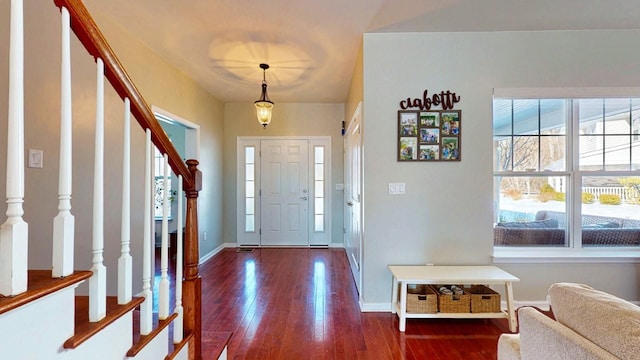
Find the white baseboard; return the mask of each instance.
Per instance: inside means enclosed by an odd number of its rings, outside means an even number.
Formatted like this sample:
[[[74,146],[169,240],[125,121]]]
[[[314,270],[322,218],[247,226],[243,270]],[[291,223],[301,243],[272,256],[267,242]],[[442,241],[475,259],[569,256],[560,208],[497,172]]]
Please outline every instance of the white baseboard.
[[[364,303],[360,300],[360,306],[361,312],[391,312],[391,304],[389,303]]]
[[[329,246],[329,248],[344,248],[344,243],[330,243]]]
[[[226,248],[233,248],[237,247],[237,244],[233,243],[224,243],[219,246],[211,251],[200,258],[199,265],[201,265],[205,263],[209,260],[214,256]]]

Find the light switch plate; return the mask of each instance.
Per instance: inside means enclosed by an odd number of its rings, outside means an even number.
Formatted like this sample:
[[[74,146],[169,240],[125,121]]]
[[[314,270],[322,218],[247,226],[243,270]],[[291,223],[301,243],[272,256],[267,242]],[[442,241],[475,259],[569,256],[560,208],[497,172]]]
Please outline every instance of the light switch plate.
[[[405,194],[405,183],[389,183],[389,193],[390,195],[394,195]]]
[[[29,149],[28,156],[28,167],[31,168],[43,168],[43,150]]]

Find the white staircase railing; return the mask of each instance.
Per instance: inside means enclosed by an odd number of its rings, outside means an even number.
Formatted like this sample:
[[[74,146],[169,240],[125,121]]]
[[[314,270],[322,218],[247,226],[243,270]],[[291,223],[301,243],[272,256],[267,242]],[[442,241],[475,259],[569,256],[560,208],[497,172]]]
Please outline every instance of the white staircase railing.
[[[74,239],[75,219],[71,212],[72,178],[72,106],[71,73],[70,24],[70,17],[67,8],[61,11],[62,20],[61,99],[61,103],[59,173],[58,207],[59,213],[54,219],[53,234],[52,276],[57,278],[70,275],[74,270]]]
[[[152,238],[154,223],[152,200],[154,195],[152,165],[154,159],[152,137],[157,137],[146,127],[144,186],[143,254],[141,259],[133,260],[131,252],[131,122],[131,100],[124,96],[122,179],[122,211],[121,234],[119,241],[105,240],[104,224],[105,174],[105,104],[104,97],[105,61],[96,56],[96,119],[93,188],[93,226],[91,243],[92,255],[92,275],[89,279],[89,322],[98,322],[106,317],[107,309],[107,289],[108,271],[103,255],[106,246],[118,246],[121,252],[117,262],[117,298],[120,305],[131,303],[133,296],[133,265],[136,260],[142,262],[142,295],[145,299],[141,304],[140,333],[145,336],[153,331],[153,302],[152,283],[154,242]],[[24,59],[23,0],[11,0],[9,101],[8,112],[6,189],[7,219],[0,229],[0,295],[12,296],[27,292],[28,225],[23,219],[23,207],[25,182],[24,165]],[[51,278],[64,278],[74,273],[75,220],[71,210],[73,168],[72,163],[72,142],[73,122],[72,118],[71,43],[71,16],[68,9],[61,5],[62,40],[59,180],[58,189],[58,213],[53,220],[52,238],[53,242]],[[172,318],[170,312],[169,246],[168,219],[170,208],[168,180],[171,172],[169,156],[164,154],[164,195],[161,258],[161,275],[159,297],[159,320]],[[174,312],[178,315],[174,325],[174,343],[181,343],[185,326],[183,325],[184,311],[182,302],[183,258],[183,177],[178,173],[178,191],[175,307]],[[197,171],[194,165],[186,183],[191,191],[190,213],[195,214],[193,207],[198,191],[194,177]],[[197,281],[197,269],[189,275]],[[45,333],[56,329],[44,329]],[[197,223],[190,228],[197,229]]]
[[[130,149],[130,100],[125,97],[124,104],[123,139],[123,168],[122,191],[121,242],[121,255],[118,261],[118,304],[125,304],[132,300],[132,257],[130,253],[130,246],[131,234],[130,227],[131,223],[130,216],[130,170],[131,166]]]
[[[10,296],[19,294],[27,290],[28,228],[28,224],[23,220],[24,178],[24,44],[23,5],[22,0],[11,0],[11,13],[9,63],[9,95],[7,141],[7,163],[6,184],[7,220],[0,228],[0,295]]]
[[[106,268],[103,263],[104,241],[104,217],[103,213],[104,197],[104,64],[101,58],[96,59],[97,67],[97,80],[95,145],[94,174],[93,203],[93,222],[92,249],[93,257],[91,270],[93,274],[89,281],[89,322],[97,322],[103,319],[106,315],[106,272]]]

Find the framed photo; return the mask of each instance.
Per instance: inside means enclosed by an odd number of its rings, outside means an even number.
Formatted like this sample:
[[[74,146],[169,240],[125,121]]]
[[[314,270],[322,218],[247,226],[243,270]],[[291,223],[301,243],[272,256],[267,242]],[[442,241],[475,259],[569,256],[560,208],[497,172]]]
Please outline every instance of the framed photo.
[[[398,110],[398,161],[461,161],[461,110],[421,111]]]
[[[439,127],[440,119],[440,113],[438,112],[420,112],[420,127],[428,127],[435,128]]]
[[[442,137],[442,160],[459,160],[460,155],[459,146],[459,139],[456,137]]]
[[[400,146],[399,159],[400,161],[417,160],[417,149],[418,151],[417,142],[417,137],[400,137]]]
[[[420,142],[422,143],[426,143],[435,144],[439,143],[439,139],[440,129],[434,128],[420,128]]]
[[[419,153],[419,160],[437,160],[439,159],[440,147],[437,145],[422,145],[421,143]]]
[[[460,111],[448,111],[446,112],[442,112],[442,135],[445,136],[455,135],[459,135],[460,119]]]
[[[418,132],[418,112],[399,112],[399,136],[416,136]]]

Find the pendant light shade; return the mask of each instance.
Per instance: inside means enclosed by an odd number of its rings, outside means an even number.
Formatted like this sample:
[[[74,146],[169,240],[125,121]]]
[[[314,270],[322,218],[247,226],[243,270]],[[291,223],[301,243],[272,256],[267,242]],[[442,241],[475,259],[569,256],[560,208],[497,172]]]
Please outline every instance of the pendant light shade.
[[[269,98],[267,94],[266,71],[269,67],[269,64],[260,64],[260,68],[263,69],[263,80],[261,85],[262,89],[261,94],[261,98],[254,102],[254,104],[256,109],[258,122],[265,128],[270,124],[272,116],[272,109],[274,104]]]

